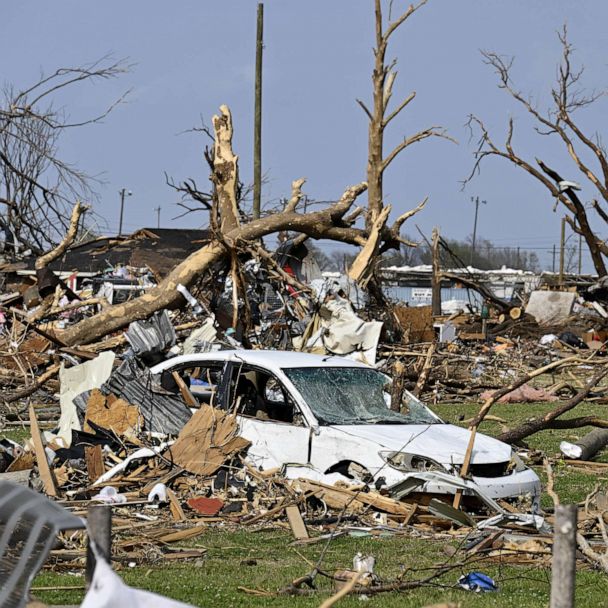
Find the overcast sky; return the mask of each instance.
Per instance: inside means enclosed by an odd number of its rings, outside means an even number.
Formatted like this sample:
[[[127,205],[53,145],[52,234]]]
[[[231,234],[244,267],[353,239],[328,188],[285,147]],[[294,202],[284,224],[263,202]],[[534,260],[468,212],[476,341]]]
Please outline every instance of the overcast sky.
[[[235,146],[244,183],[251,182],[256,2],[221,0],[141,1],[23,0],[3,3],[0,42],[3,78],[20,88],[34,82],[39,73],[95,60],[109,52],[136,64],[131,72],[117,80],[79,89],[61,101],[74,119],[103,109],[126,89],[134,88],[128,102],[117,108],[103,123],[72,132],[62,142],[61,155],[92,174],[104,174],[97,211],[108,220],[109,231],[117,231],[120,187],[134,191],[126,203],[125,226],[127,230],[156,225],[155,207],[161,206],[162,227],[204,225],[204,215],[177,220],[176,195],[164,184],[164,171],[178,180],[192,176],[206,188],[208,171],[202,159],[203,135],[182,132],[211,118],[221,103],[231,106],[235,127]],[[386,145],[427,126],[442,125],[459,145],[433,138],[409,148],[389,169],[385,182],[385,198],[400,213],[429,195],[428,207],[404,229],[416,236],[415,222],[427,233],[436,224],[447,237],[464,238],[472,232],[474,207],[469,198],[478,195],[488,203],[480,209],[478,234],[501,244],[537,250],[543,261],[550,262],[549,249],[559,241],[559,213],[554,213],[551,196],[529,176],[499,159],[489,159],[479,176],[462,192],[460,181],[472,170],[474,146],[464,125],[470,112],[482,117],[498,141],[502,141],[509,116],[516,118],[515,148],[525,158],[541,157],[570,179],[579,180],[558,140],[536,135],[523,111],[497,86],[494,74],[482,61],[480,48],[515,56],[514,78],[544,109],[561,51],[555,33],[567,21],[577,60],[586,66],[585,82],[591,88],[604,88],[608,79],[608,3],[603,0],[431,0],[394,36],[387,56],[398,58],[399,74],[394,88],[393,101],[415,90],[418,97],[392,126]],[[268,179],[262,202],[288,196],[292,179],[307,177],[306,193],[319,200],[336,199],[347,186],[365,179],[367,140],[366,118],[354,99],[370,99],[373,34],[372,0],[265,0],[264,35],[263,169]],[[607,101],[601,100],[580,117],[590,132],[604,128]],[[581,197],[589,201],[595,194],[586,184]]]

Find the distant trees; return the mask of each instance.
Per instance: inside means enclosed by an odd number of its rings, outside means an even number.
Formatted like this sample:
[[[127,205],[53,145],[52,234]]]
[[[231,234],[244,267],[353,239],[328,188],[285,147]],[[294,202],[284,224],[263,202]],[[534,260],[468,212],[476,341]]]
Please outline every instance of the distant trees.
[[[84,83],[113,78],[128,70],[128,65],[105,57],[98,61],[78,67],[61,68],[49,75],[41,75],[37,82],[21,90],[7,84],[0,92],[0,233],[0,249],[10,256],[28,249],[37,255],[57,244],[69,228],[72,208],[76,200],[94,198],[93,184],[96,180],[61,157],[59,150],[60,137],[66,130],[100,122],[123,98],[118,99],[98,115],[72,119],[64,108],[56,105],[60,95]]]
[[[469,119],[470,128],[479,136],[474,167],[468,182],[480,168],[482,162],[489,157],[503,158],[524,170],[544,186],[555,200],[566,212],[567,220],[573,231],[583,237],[589,250],[596,271],[601,277],[607,274],[605,259],[608,255],[608,244],[594,227],[599,223],[604,233],[608,223],[608,155],[599,132],[588,126],[580,114],[591,105],[600,101],[607,91],[585,88],[582,81],[584,67],[577,68],[572,65],[573,48],[568,39],[566,26],[558,34],[562,50],[562,57],[557,72],[556,82],[550,91],[550,103],[546,110],[541,110],[532,96],[522,93],[515,85],[512,78],[514,60],[492,52],[483,52],[485,62],[496,71],[500,86],[535,122],[534,130],[540,135],[554,138],[571,159],[567,167],[556,170],[537,157],[534,164],[515,148],[514,137],[515,132],[513,117],[509,120],[505,141],[501,146],[495,142],[483,120],[472,114]],[[577,176],[593,189],[596,197],[587,204],[576,193],[582,188],[573,180]]]

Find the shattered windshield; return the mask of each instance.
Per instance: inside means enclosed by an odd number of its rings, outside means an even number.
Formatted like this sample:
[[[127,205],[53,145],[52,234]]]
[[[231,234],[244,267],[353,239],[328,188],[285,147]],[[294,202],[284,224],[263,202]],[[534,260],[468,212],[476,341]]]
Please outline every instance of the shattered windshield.
[[[375,423],[394,424],[431,424],[441,422],[426,406],[409,394],[405,393],[402,405],[403,414],[389,410],[390,398],[390,378],[376,370],[363,368],[328,367],[316,368],[288,368],[283,370],[307,403],[321,424],[371,424]]]

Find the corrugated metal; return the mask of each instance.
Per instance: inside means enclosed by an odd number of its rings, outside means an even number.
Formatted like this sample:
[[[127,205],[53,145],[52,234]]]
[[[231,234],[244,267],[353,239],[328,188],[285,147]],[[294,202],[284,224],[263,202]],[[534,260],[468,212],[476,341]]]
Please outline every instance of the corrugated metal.
[[[102,386],[100,390],[105,394],[113,394],[132,404],[138,405],[144,420],[145,429],[149,431],[177,435],[191,417],[191,413],[183,401],[181,397],[163,389],[155,380],[148,369],[138,364],[135,359],[128,359],[120,366]]]

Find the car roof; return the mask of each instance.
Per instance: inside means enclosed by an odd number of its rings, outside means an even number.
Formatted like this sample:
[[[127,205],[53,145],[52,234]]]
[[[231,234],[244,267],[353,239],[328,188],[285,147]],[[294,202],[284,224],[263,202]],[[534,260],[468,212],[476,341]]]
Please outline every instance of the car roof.
[[[183,363],[213,361],[240,361],[272,370],[290,368],[313,367],[345,367],[370,368],[367,365],[347,358],[337,356],[312,354],[293,351],[267,350],[254,350],[234,349],[182,355],[167,360],[151,368],[152,373],[158,373],[168,368]]]

